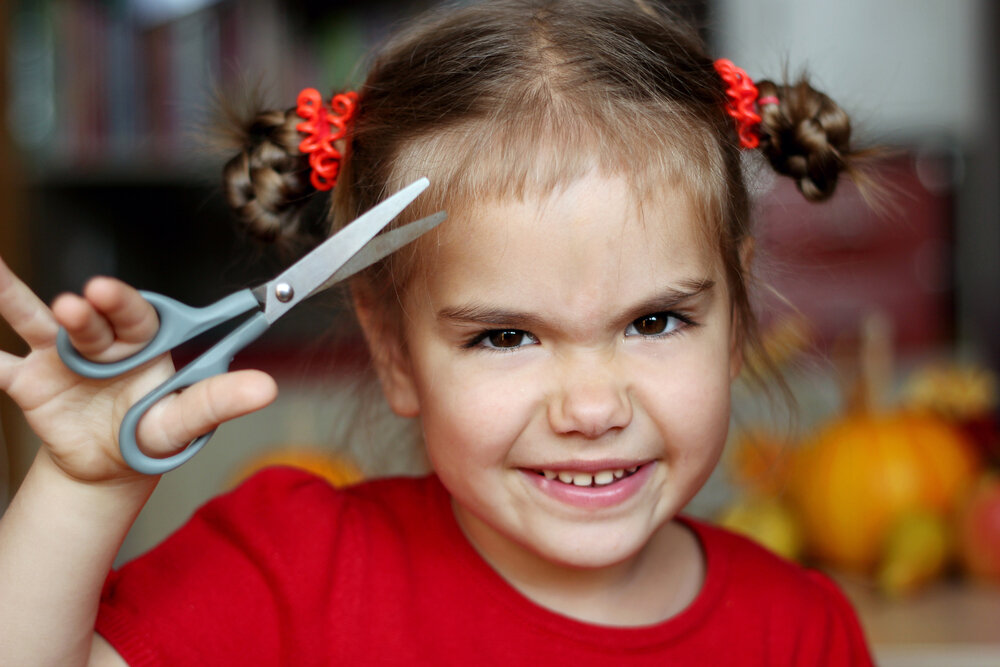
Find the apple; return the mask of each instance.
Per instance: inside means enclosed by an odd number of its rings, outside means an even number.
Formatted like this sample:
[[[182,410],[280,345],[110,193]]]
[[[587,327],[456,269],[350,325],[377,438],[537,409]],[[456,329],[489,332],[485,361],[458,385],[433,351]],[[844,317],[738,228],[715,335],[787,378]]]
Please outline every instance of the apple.
[[[960,511],[958,525],[959,554],[966,571],[974,576],[1000,583],[1000,474],[994,472],[984,474],[973,489],[965,504]]]

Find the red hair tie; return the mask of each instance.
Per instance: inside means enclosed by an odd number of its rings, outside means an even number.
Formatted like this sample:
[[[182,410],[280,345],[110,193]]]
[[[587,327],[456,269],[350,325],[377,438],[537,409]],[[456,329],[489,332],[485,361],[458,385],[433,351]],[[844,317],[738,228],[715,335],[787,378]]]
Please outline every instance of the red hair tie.
[[[357,93],[353,91],[333,96],[330,105],[332,113],[324,107],[321,94],[315,88],[306,88],[300,92],[297,101],[297,115],[307,120],[296,125],[297,131],[309,135],[299,143],[299,151],[308,155],[311,169],[311,182],[317,190],[326,191],[333,188],[337,179],[343,155],[334,146],[334,142],[346,136],[347,126],[353,118],[356,110],[358,97]]]
[[[737,130],[741,146],[745,148],[756,148],[759,144],[759,138],[756,129],[762,119],[756,112],[755,105],[759,92],[746,72],[727,59],[717,59],[714,64],[716,70],[727,85],[726,94],[728,99],[725,111],[737,121]]]

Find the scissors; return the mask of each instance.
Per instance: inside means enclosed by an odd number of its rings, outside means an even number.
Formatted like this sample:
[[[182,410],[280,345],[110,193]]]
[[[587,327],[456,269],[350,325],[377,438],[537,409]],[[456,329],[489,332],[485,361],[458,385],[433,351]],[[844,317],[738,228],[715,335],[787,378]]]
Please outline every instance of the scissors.
[[[89,378],[106,379],[126,373],[210,329],[254,311],[246,320],[213,346],[133,405],[123,419],[119,434],[119,447],[125,461],[134,470],[147,474],[161,474],[180,466],[196,454],[213,435],[214,430],[193,440],[185,450],[166,458],[153,458],[141,453],[136,440],[137,423],[153,405],[166,396],[206,378],[227,372],[233,356],[262,334],[279,318],[304,299],[345,279],[414,240],[446,219],[444,210],[376,237],[380,231],[415,199],[430,183],[425,177],[409,185],[362,215],[270,281],[258,287],[243,289],[205,307],[192,307],[157,293],[141,291],[142,296],[157,310],[160,324],[157,333],[143,349],[123,360],[107,363],[94,362],[83,357],[72,345],[64,328],[58,331],[57,348],[61,359],[74,372]]]

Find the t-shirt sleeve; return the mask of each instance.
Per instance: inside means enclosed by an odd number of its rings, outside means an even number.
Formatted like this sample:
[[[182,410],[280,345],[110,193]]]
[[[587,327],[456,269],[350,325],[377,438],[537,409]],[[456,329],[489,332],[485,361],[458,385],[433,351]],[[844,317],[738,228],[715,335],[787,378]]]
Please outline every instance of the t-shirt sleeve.
[[[708,555],[710,582],[714,584],[722,601],[716,608],[713,622],[705,625],[712,631],[705,634],[711,644],[738,646],[747,664],[763,664],[784,667],[867,667],[873,664],[864,632],[853,607],[834,581],[820,571],[809,569],[781,558],[745,537],[711,525],[688,521],[696,528]]]
[[[333,574],[325,572],[343,501],[342,494],[310,474],[288,468],[274,468],[258,474],[232,492],[211,501],[196,512],[188,522],[156,548],[110,574],[103,589],[96,629],[130,665],[279,664],[290,657],[289,646],[304,650],[317,639],[309,636],[316,619],[325,616],[323,607]],[[315,585],[302,586],[304,579]]]
[[[841,590],[831,579],[821,572],[810,570],[805,573],[819,586],[823,594],[826,620],[822,629],[817,636],[822,645],[817,647],[816,655],[823,657],[815,664],[832,667],[836,666],[867,667],[874,665],[864,632],[853,607]]]

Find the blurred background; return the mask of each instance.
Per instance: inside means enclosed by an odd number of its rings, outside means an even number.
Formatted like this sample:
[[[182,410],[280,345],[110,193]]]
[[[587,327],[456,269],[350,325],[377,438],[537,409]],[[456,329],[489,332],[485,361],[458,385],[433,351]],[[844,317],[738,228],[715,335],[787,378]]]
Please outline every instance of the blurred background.
[[[773,405],[745,386],[737,389],[731,456],[690,510],[778,542],[773,548],[836,573],[858,605],[883,664],[1000,664],[1000,591],[1000,573],[970,564],[967,551],[1000,553],[1000,509],[996,509],[997,546],[967,546],[968,499],[997,458],[996,373],[1000,368],[1000,143],[994,114],[998,101],[998,8],[991,0],[683,0],[672,4],[699,23],[714,55],[731,58],[756,78],[797,77],[802,71],[850,112],[859,142],[891,148],[874,173],[886,197],[875,209],[849,184],[825,205],[808,205],[792,187],[747,160],[757,204],[761,314],[766,341],[781,363],[799,407],[793,428],[764,416]],[[212,144],[215,101],[258,86],[273,105],[287,108],[304,86],[338,90],[360,80],[366,55],[392,27],[431,3],[409,0],[9,0],[0,6],[0,110],[0,255],[46,300],[100,272],[199,306],[272,273],[291,259],[245,240],[225,210],[217,175],[229,154]],[[122,560],[145,550],[183,522],[193,509],[268,460],[298,462],[342,482],[355,476],[415,472],[424,468],[419,451],[397,444],[412,439],[409,425],[385,418],[363,387],[364,352],[340,302],[333,295],[301,310],[236,360],[238,365],[261,367],[278,376],[282,396],[273,408],[224,426],[195,461],[165,477],[122,548]],[[3,399],[0,510],[17,487],[38,447],[19,414]],[[962,444],[914,441],[893,421],[915,412],[932,421],[921,434],[946,424]],[[836,527],[847,498],[818,496],[817,487],[838,485],[836,474],[877,525],[861,526],[854,515]],[[22,350],[22,344],[4,327],[0,339],[4,350]],[[799,450],[822,452],[821,465],[800,461]],[[850,435],[829,435],[829,425],[855,428]],[[781,507],[760,507],[761,496],[781,499]],[[180,356],[197,354],[198,342]]]

